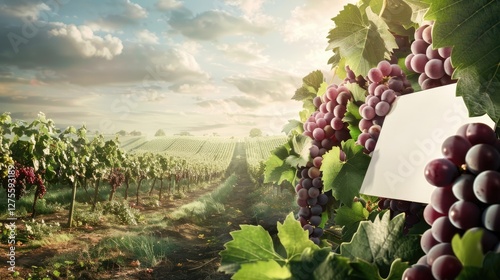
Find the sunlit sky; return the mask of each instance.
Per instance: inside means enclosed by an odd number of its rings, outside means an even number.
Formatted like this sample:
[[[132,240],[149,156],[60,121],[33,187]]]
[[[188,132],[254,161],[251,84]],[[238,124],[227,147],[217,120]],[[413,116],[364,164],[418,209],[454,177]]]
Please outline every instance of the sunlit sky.
[[[291,99],[303,76],[316,69],[321,69],[330,77],[331,71],[327,62],[332,53],[325,50],[328,44],[326,37],[333,24],[331,20],[348,1],[308,0],[222,0],[218,1],[200,0],[181,1],[177,0],[91,0],[0,0],[0,112],[10,112],[13,118],[31,120],[40,112],[44,113],[60,127],[85,125],[91,130],[113,133],[123,129],[129,132],[135,130],[151,136],[160,128],[170,135],[184,131],[194,135],[217,134],[225,136],[245,136],[253,128],[259,128],[266,134],[278,134],[288,119],[297,119],[301,104]]]

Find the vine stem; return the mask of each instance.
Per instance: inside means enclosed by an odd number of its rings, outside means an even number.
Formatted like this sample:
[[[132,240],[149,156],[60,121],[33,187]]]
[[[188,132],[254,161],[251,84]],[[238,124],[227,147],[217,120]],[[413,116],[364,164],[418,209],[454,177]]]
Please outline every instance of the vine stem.
[[[387,1],[389,0],[384,0],[382,6],[382,7],[380,11],[378,16],[381,18],[382,18],[382,16],[387,6]]]

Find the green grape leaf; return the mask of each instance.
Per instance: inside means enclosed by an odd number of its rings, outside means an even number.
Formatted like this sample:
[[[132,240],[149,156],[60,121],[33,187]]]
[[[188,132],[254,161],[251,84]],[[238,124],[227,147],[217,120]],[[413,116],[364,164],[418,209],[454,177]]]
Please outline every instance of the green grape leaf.
[[[285,143],[285,144],[276,148],[265,162],[264,175],[264,182],[267,183],[273,182],[280,185],[283,181],[288,181],[293,183],[295,176],[296,168],[291,166],[285,161],[290,154],[290,147],[289,143]]]
[[[307,248],[302,251],[301,258],[297,261],[289,261],[290,269],[295,279],[310,279],[313,273],[316,269],[322,263],[331,255],[331,248],[327,247],[323,247],[325,248],[317,249]],[[329,279],[327,278],[318,278],[321,279]]]
[[[379,270],[376,266],[365,261],[360,259],[355,262],[351,262],[350,264],[353,269],[350,279],[369,280],[398,280],[402,279],[402,275],[405,269],[409,267],[408,263],[402,262],[399,258],[392,262],[390,269],[389,274],[386,278],[382,278],[379,274]]]
[[[462,96],[471,116],[479,116],[487,113],[496,124],[500,119],[500,46],[497,41],[500,36],[500,2],[489,0],[467,1],[443,0],[431,1],[430,9],[424,17],[429,20],[436,20],[433,29],[433,46],[436,48],[450,46],[454,47],[451,57],[452,64],[455,68],[453,78],[458,79],[456,96]]]
[[[370,4],[374,13],[379,14],[386,23],[391,31],[396,34],[406,36],[413,36],[414,32],[414,28],[410,28],[416,24],[411,20],[413,11],[410,5],[408,5],[405,1],[401,0],[387,0],[383,1],[379,0],[375,1],[371,0]],[[379,2],[376,7],[378,8],[382,3],[380,10],[375,10],[373,5],[371,5],[372,2]]]
[[[332,19],[336,25],[328,34],[329,44],[327,50],[333,50],[337,49],[340,55],[355,73],[367,74],[370,68],[375,67],[379,61],[390,58],[390,55],[393,49],[397,48],[394,36],[389,32],[389,28],[385,22],[368,8],[363,13],[357,5],[347,4],[344,8],[337,16]]]
[[[303,135],[293,135],[291,139],[291,143],[292,149],[289,156],[286,158],[285,162],[292,167],[301,167],[305,166],[310,159],[310,149],[312,145],[312,139]]]
[[[359,128],[359,121],[361,120],[361,116],[359,113],[359,108],[354,102],[350,101],[349,101],[346,108],[346,112],[343,121],[348,123],[348,128],[352,139],[357,140],[357,139],[361,133],[361,131]]]
[[[320,87],[317,91],[317,96],[322,96],[326,93],[327,87],[328,89],[329,84],[325,82],[323,82],[320,86]]]
[[[353,271],[349,263],[349,259],[345,257],[339,256],[341,255],[330,253],[328,257],[317,266],[313,273],[314,279],[321,280],[321,279],[340,280],[351,279],[349,274]]]
[[[295,260],[294,261],[300,260],[302,252],[307,248],[310,248],[314,250],[319,250],[319,247],[310,240],[309,237],[308,232],[304,230],[300,224],[300,222],[295,219],[293,213],[289,213],[282,225],[279,221],[277,225],[278,235],[280,242],[283,246],[287,254],[287,261]]]
[[[479,230],[475,231],[470,230],[465,232],[465,233],[461,238],[458,234],[454,236],[451,243],[456,257],[462,262],[463,266],[481,267],[483,262],[484,257],[482,251],[481,240],[483,232]]]
[[[238,280],[260,279],[265,280],[291,279],[292,275],[290,271],[287,267],[282,267],[279,263],[274,260],[269,260],[265,261],[259,261],[251,263],[245,263],[241,265],[241,269],[236,272],[231,279]]]
[[[314,88],[314,91],[317,92],[321,85],[324,81],[323,73],[319,70],[316,70],[310,73],[302,79],[305,86],[308,86]]]
[[[221,264],[219,271],[230,273],[235,273],[243,264],[271,260],[282,261],[285,259],[275,251],[272,239],[268,232],[261,226],[240,225],[241,230],[234,231],[230,233],[233,239],[225,244],[225,249],[219,253],[221,257]]]
[[[309,91],[308,88],[303,86],[297,89],[293,97],[291,98],[294,100],[301,101],[314,98],[316,95],[316,93],[314,92]]]
[[[288,120],[288,123],[283,127],[282,132],[288,135],[294,132],[296,132],[296,134],[301,134],[303,131],[303,123],[297,120]]]
[[[336,225],[344,226],[352,224],[358,222],[362,221],[366,221],[369,215],[368,210],[363,206],[361,202],[354,202],[351,207],[344,205],[338,208],[334,219]]]
[[[350,207],[343,205],[336,210],[336,214],[334,220],[336,225],[342,226],[342,239],[345,243],[351,241],[352,237],[357,230],[359,226],[359,222],[368,220],[369,213],[367,209],[363,207],[360,202],[356,202]]]
[[[373,222],[369,221],[364,221],[360,222],[358,230],[354,235],[351,242],[341,244],[340,249],[341,255],[352,260],[361,259],[378,267],[381,275],[388,275],[392,264],[395,260],[399,258],[404,261],[408,261],[414,264],[423,254],[420,245],[420,237],[417,235],[403,235],[404,217],[404,213],[396,216],[391,221],[389,212],[386,212],[381,218],[377,217]]]
[[[370,157],[363,153],[363,147],[359,145],[358,146],[352,138],[342,143],[342,150],[346,155],[346,161],[340,161],[340,147],[335,147],[323,156],[323,161],[320,170],[324,173],[322,178],[324,185],[324,192],[332,190],[332,193],[335,198],[348,206],[352,205],[354,197],[359,195],[359,192],[370,161]]]
[[[367,90],[366,90],[362,88],[356,83],[348,83],[343,86],[346,86],[352,94],[355,101],[363,102],[364,104],[367,94]],[[361,118],[360,115],[359,118]]]
[[[406,4],[411,8],[412,12],[411,17],[411,21],[416,23],[420,25],[424,20],[424,16],[427,11],[428,11],[429,7],[429,5],[428,0],[405,0]]]
[[[485,255],[484,260],[481,267],[469,266],[464,266],[461,271],[459,275],[457,276],[456,280],[463,280],[492,279],[500,279],[500,271],[498,268],[500,264],[500,253],[489,252]]]

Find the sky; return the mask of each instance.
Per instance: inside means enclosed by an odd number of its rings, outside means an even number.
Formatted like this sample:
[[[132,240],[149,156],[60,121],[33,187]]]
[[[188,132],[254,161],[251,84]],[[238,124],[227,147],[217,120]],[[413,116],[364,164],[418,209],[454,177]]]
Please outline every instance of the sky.
[[[320,68],[329,80],[333,74],[327,62],[332,53],[326,50],[328,31],[335,26],[331,20],[348,1],[308,0],[183,0],[0,0],[0,112],[10,112],[13,118],[32,121],[41,111],[61,128],[86,125],[89,130],[108,134],[123,130],[129,132],[135,130],[152,137],[159,128],[169,135],[187,131],[194,135],[246,136],[252,128],[260,128],[264,134],[277,135],[289,119],[297,119],[302,103],[290,99],[302,83],[301,79],[310,72]]]

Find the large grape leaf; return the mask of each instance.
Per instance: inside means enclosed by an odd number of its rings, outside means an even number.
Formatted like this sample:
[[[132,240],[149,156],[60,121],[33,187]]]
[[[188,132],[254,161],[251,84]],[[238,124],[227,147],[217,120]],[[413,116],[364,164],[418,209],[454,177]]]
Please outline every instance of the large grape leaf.
[[[271,260],[282,261],[285,259],[275,251],[272,239],[268,232],[261,226],[240,225],[241,229],[230,233],[233,238],[233,240],[226,243],[224,250],[220,252],[221,258],[222,258],[219,270],[228,273],[234,273],[239,269],[242,264]]]
[[[500,271],[498,268],[500,265],[500,253],[490,252],[486,254],[481,268],[473,266],[464,266],[461,271],[459,275],[457,276],[456,280],[463,280],[492,279],[500,279]]]
[[[284,265],[292,261],[300,261],[302,253],[306,249],[314,251],[321,249],[309,239],[308,234],[294,217],[293,213],[290,213],[282,224],[278,222],[277,224],[278,234],[285,256],[280,255],[275,249],[272,238],[268,232],[261,226],[241,225],[241,230],[231,232],[232,240],[225,244],[225,249],[219,253],[222,259],[219,271],[230,273],[234,273],[241,269],[235,276],[238,275],[238,279],[250,279],[246,278],[252,270],[261,272],[259,277],[253,279],[287,279],[286,277],[290,275],[289,268],[280,268]],[[271,270],[276,267],[276,273]]]
[[[354,235],[351,242],[341,244],[340,249],[340,254],[353,260],[360,259],[377,266],[381,275],[389,275],[390,269],[394,261],[399,258],[403,261],[408,261],[414,264],[423,254],[420,245],[420,237],[417,235],[403,235],[403,228],[405,219],[403,214],[398,215],[391,220],[390,217],[390,212],[386,212],[380,217],[375,218],[374,222],[368,221],[364,221],[360,222],[358,230]]]
[[[356,145],[354,139],[350,139],[342,144],[342,150],[346,155],[346,161],[340,161],[340,147],[335,147],[323,156],[322,164],[320,170],[324,173],[322,178],[324,185],[324,192],[331,190],[333,195],[336,199],[349,206],[352,205],[354,197],[359,195],[359,192],[370,161],[370,157],[363,153],[363,147],[359,145]]]
[[[390,269],[389,274],[386,278],[382,278],[380,275],[379,269],[374,265],[366,262],[362,260],[358,260],[357,262],[351,262],[351,266],[353,269],[352,273],[349,279],[368,280],[398,280],[402,279],[402,275],[404,272],[409,266],[409,264],[400,260],[401,259],[397,259],[392,262]]]
[[[304,130],[303,127],[303,123],[297,120],[295,120],[291,119],[293,120],[288,120],[288,123],[283,127],[282,132],[283,132],[287,135],[294,134],[302,134]]]
[[[291,138],[291,144],[290,142],[292,148],[290,154],[286,159],[286,163],[293,167],[301,167],[305,166],[310,160],[310,149],[312,145],[312,139],[306,136],[302,135],[293,135]]]
[[[337,16],[332,19],[336,25],[328,34],[329,44],[326,50],[338,50],[338,54],[345,60],[345,64],[349,66],[355,73],[366,74],[370,68],[375,67],[379,61],[390,58],[390,55],[393,49],[397,48],[394,36],[389,32],[389,28],[385,21],[372,12],[370,7],[363,11],[357,5],[348,4],[344,8]]]
[[[482,231],[467,231],[462,238],[457,234],[453,237],[452,241],[452,245],[454,253],[464,266],[468,266],[481,267],[484,257],[482,251],[481,245]]]
[[[461,0],[437,0],[431,2],[430,8],[424,18],[435,21],[433,32],[433,46],[436,48],[448,46],[453,46],[451,59],[455,70],[453,77],[459,79],[457,85],[457,95],[462,96],[469,111],[470,116],[478,116],[487,113],[497,124],[500,119],[500,45],[497,40],[500,36],[500,2],[495,0],[479,0],[475,1]]]
[[[301,227],[300,222],[295,219],[293,213],[290,213],[286,218],[283,224],[279,223],[279,221],[277,225],[278,235],[280,242],[283,246],[286,252],[287,258],[287,262],[289,261],[296,260],[294,261],[300,260],[302,252],[307,248],[310,248],[314,250],[319,250],[319,247],[310,240],[309,237],[308,232]]]
[[[290,271],[287,267],[282,267],[279,263],[274,260],[269,260],[267,261],[259,261],[251,263],[245,263],[241,265],[241,269],[236,273],[234,275],[231,279],[238,280],[248,280],[253,279],[266,280],[270,280],[291,279],[292,275]]]
[[[411,21],[416,23],[420,25],[424,20],[424,16],[428,9],[429,9],[429,5],[428,0],[405,0],[406,4],[410,7],[412,11],[411,16]]]
[[[293,183],[295,176],[296,168],[289,165],[286,161],[287,157],[290,155],[291,147],[288,142],[272,151],[270,157],[265,161],[264,176],[264,183],[275,182],[276,184],[280,184],[284,181],[288,181]]]

